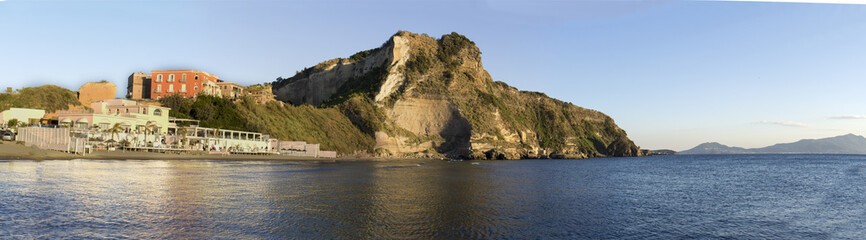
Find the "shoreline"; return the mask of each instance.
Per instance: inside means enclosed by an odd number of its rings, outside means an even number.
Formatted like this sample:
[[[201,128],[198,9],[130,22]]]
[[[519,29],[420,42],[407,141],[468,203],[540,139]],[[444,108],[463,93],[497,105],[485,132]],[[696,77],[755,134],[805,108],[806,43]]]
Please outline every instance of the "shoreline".
[[[179,154],[144,152],[137,152],[117,150],[118,151],[105,151],[101,150],[85,155],[80,155],[51,150],[47,150],[34,147],[30,147],[14,142],[0,142],[0,160],[73,160],[77,159],[90,160],[214,160],[237,161],[253,161],[260,160],[283,161],[327,162],[347,162],[370,161],[386,161],[390,159],[367,157],[353,157],[319,158],[278,155],[222,155],[200,154]]]

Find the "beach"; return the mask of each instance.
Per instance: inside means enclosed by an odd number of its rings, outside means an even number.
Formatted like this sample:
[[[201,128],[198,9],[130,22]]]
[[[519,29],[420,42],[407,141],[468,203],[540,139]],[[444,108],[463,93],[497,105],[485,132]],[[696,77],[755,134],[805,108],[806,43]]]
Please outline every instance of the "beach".
[[[4,141],[0,143],[0,160],[60,160],[83,159],[106,160],[276,160],[299,161],[333,162],[356,161],[379,161],[384,160],[379,158],[360,158],[356,157],[332,158],[318,158],[278,155],[233,155],[211,154],[183,154],[144,152],[122,151],[123,150],[109,151],[99,150],[83,155],[73,154],[50,150],[41,149],[34,147],[30,147],[14,142],[8,142]]]

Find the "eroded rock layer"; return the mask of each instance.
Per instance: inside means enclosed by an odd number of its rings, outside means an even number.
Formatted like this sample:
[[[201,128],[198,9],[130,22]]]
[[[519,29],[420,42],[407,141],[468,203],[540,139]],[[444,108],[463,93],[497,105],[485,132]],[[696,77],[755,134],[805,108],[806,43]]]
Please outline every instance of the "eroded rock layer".
[[[520,91],[501,82],[495,82],[482,66],[480,51],[471,40],[455,32],[438,38],[400,31],[379,48],[360,52],[346,59],[340,58],[327,61],[299,72],[293,77],[274,81],[274,92],[280,100],[297,105],[308,104],[321,107],[337,107],[360,129],[375,138],[376,143],[371,152],[383,156],[445,156],[455,158],[488,159],[543,158],[579,158],[609,156],[639,156],[641,151],[607,115],[548,97],[543,93]]]

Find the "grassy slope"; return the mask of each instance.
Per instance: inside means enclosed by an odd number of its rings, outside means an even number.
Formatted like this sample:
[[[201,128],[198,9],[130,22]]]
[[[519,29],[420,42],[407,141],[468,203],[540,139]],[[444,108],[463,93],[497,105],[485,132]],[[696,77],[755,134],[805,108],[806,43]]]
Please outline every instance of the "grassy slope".
[[[265,104],[259,104],[249,99],[243,99],[236,102],[219,97],[207,96],[201,96],[196,99],[188,99],[178,96],[171,96],[159,100],[163,105],[177,110],[171,112],[171,116],[176,117],[198,119],[203,127],[262,132],[280,140],[305,141],[309,143],[319,143],[322,150],[335,150],[342,154],[352,154],[360,151],[364,152],[371,151],[375,140],[369,135],[365,134],[344,115],[335,108],[317,108],[310,106],[294,106],[277,102],[272,102]]]
[[[52,85],[43,85],[45,86],[24,88],[17,93],[7,94],[0,94],[0,111],[8,110],[10,108],[28,108],[43,109],[50,113],[59,110],[65,110],[69,108],[69,104],[77,106],[81,105],[77,98],[77,93],[64,88]]]

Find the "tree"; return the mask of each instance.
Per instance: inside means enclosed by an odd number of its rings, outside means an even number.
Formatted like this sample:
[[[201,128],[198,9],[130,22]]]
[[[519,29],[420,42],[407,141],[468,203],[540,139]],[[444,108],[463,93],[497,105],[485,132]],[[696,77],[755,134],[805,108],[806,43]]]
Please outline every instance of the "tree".
[[[147,121],[145,125],[144,132],[145,137],[144,135],[145,142],[146,142],[148,138],[148,134],[154,132],[157,128],[158,126],[155,121]]]
[[[7,122],[7,128],[16,128],[19,124],[19,120],[17,119],[12,119]]]
[[[11,128],[16,130],[17,131],[19,127],[23,127],[27,126],[27,123],[22,121],[20,121],[17,119],[12,119],[7,122],[7,128]]]
[[[187,129],[184,127],[179,127],[178,129],[177,127],[176,135],[180,135],[181,139],[180,141],[184,146],[184,148],[186,148],[186,144],[187,136]]]
[[[204,103],[206,104],[202,104],[191,110],[191,114],[197,119],[201,120],[202,121],[209,121],[213,119],[215,117],[216,113],[214,106],[209,103]]]
[[[122,127],[121,123],[115,123],[109,130],[108,128],[108,132],[111,133],[111,140],[114,140],[116,135],[117,135],[124,130],[123,125]]]

